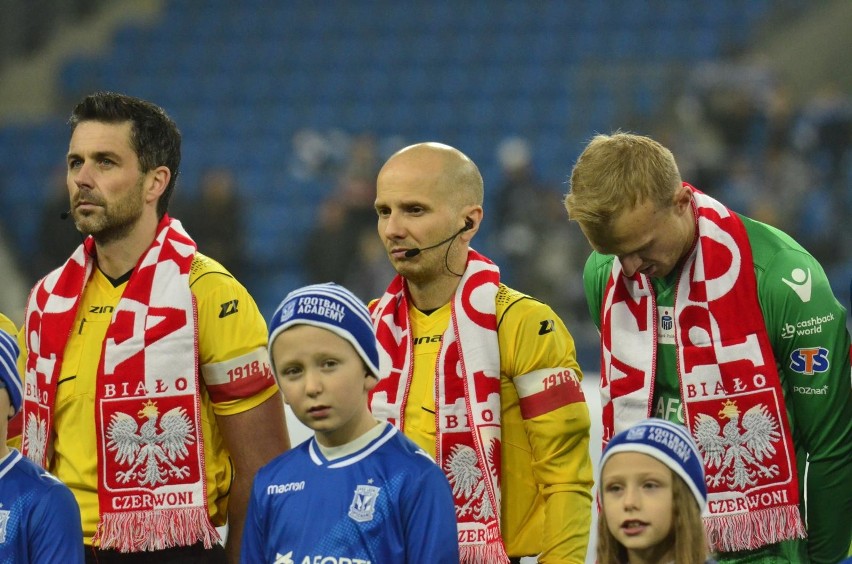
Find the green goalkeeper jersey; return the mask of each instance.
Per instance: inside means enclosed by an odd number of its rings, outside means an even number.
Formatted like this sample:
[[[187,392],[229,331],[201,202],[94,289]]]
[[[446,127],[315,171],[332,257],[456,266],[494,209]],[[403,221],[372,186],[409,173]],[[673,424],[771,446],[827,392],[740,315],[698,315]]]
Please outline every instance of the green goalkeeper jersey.
[[[849,333],[846,329],[846,311],[833,294],[823,269],[815,259],[788,235],[768,225],[741,216],[752,250],[759,302],[779,373],[797,456],[800,496],[808,531],[808,542],[789,542],[734,557],[729,561],[752,562],[801,562],[809,557],[812,562],[838,562],[846,556],[852,536],[852,400]],[[684,424],[681,392],[679,383],[673,321],[674,292],[678,273],[675,271],[665,278],[652,278],[657,308],[657,327],[656,374],[651,415]],[[600,327],[602,297],[611,272],[613,257],[594,252],[587,260],[584,271],[584,287],[592,319]]]

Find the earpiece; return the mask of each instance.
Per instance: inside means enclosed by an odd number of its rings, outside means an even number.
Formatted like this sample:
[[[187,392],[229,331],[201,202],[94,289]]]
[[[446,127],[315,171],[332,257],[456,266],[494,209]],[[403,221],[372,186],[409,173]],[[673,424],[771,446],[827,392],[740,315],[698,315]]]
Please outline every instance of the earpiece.
[[[474,227],[474,223],[472,219],[466,217],[465,221],[465,225],[463,231],[466,231],[471,229]]]

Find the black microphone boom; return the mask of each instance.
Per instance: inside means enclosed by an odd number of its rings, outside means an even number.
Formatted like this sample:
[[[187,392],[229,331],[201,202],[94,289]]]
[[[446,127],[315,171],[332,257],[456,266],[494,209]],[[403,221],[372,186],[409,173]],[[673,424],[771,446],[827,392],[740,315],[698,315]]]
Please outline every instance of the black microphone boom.
[[[442,246],[456,238],[460,234],[472,228],[472,223],[466,220],[465,226],[447,238],[434,245],[422,248],[415,248],[407,250],[403,255],[407,258],[412,258],[420,254],[421,252]]]
[[[71,216],[72,212],[71,210],[66,210],[68,211],[63,211],[60,215],[60,219],[63,220],[64,220]]]

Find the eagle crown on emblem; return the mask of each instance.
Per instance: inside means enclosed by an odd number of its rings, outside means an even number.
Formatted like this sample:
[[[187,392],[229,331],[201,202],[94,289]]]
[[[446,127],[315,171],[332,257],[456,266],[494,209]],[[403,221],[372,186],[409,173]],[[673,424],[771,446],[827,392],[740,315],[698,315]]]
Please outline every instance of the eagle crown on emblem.
[[[153,400],[149,400],[143,404],[143,408],[137,412],[137,416],[149,419],[157,418],[159,414],[159,411],[156,404]]]
[[[717,414],[720,419],[732,419],[736,417],[739,417],[740,413],[738,407],[732,400],[728,400],[723,404],[723,408]]]

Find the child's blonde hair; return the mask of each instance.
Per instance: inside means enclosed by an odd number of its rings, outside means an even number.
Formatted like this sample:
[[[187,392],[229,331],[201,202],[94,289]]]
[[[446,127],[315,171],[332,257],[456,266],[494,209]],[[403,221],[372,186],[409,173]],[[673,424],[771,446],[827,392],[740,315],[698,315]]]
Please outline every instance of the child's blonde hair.
[[[692,493],[682,478],[672,470],[672,530],[670,534],[674,537],[674,561],[678,564],[704,564],[708,554],[708,547],[700,511]],[[628,560],[626,548],[617,540],[608,528],[605,517],[605,506],[601,495],[601,513],[598,520],[597,564],[626,564]]]
[[[678,564],[703,564],[708,554],[706,536],[701,516],[707,502],[707,493],[701,455],[691,433],[686,427],[658,418],[651,418],[640,421],[612,437],[603,452],[597,475],[599,487],[603,487],[603,471],[610,457],[618,453],[627,452],[641,453],[654,459],[668,467],[672,475],[672,529],[667,538],[673,537],[674,561]],[[607,526],[604,495],[599,494],[601,513],[599,517],[599,530],[597,556],[599,564],[625,564],[627,560],[627,549],[619,543]]]

